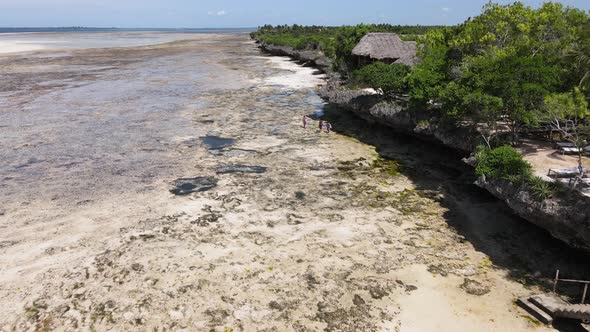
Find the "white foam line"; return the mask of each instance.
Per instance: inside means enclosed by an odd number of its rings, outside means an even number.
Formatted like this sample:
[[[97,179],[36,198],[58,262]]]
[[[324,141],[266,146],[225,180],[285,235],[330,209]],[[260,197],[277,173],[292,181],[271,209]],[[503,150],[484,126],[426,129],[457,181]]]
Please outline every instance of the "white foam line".
[[[312,88],[325,83],[325,74],[318,75],[314,74],[317,70],[310,67],[303,67],[292,61],[287,57],[271,57],[269,58],[265,58],[269,63],[269,65],[282,71],[280,74],[268,77],[263,80],[263,84],[267,86],[278,86],[295,89],[304,88]]]

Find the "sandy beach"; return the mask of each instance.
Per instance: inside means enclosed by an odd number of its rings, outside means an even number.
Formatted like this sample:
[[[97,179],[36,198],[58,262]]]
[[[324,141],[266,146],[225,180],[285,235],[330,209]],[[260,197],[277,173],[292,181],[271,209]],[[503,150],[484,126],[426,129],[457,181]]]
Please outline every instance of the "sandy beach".
[[[362,331],[544,331],[567,330],[538,325],[513,303],[519,297],[544,291],[557,267],[572,277],[590,275],[586,256],[573,251],[539,229],[512,215],[504,205],[475,187],[468,169],[443,149],[400,137],[385,128],[372,126],[343,111],[329,109],[315,92],[324,79],[311,68],[303,67],[286,58],[262,56],[246,35],[203,34],[187,40],[152,46],[46,51],[0,55],[0,146],[0,252],[0,331]],[[320,132],[314,120],[303,130],[301,117],[325,112],[337,133]],[[210,184],[201,191],[179,196],[171,193],[177,183]]]

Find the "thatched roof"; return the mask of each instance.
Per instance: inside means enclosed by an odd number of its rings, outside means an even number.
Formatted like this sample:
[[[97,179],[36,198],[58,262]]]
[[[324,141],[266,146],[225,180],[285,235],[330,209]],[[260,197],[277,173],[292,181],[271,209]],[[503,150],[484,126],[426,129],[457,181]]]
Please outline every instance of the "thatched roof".
[[[417,62],[417,44],[413,41],[403,41],[396,33],[369,33],[363,37],[357,46],[353,49],[352,54],[358,56],[366,56],[376,60],[393,59],[397,59],[394,63],[401,63],[409,65],[415,65]]]

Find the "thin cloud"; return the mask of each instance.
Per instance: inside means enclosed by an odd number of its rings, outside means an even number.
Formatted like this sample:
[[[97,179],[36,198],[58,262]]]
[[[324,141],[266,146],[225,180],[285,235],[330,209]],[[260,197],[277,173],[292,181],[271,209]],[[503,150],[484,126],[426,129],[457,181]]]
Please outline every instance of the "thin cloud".
[[[443,7],[440,9],[444,12],[449,12],[452,10],[448,7]]]
[[[223,16],[227,15],[227,11],[225,10],[221,10],[217,11],[209,11],[208,14],[210,16]]]

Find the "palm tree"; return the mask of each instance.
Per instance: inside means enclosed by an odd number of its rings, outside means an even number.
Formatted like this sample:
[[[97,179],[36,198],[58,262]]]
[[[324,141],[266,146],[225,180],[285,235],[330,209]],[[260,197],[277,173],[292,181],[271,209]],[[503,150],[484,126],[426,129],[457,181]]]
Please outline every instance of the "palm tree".
[[[573,50],[571,54],[573,59],[574,59],[576,68],[579,69],[582,76],[579,82],[579,88],[583,88],[588,86],[590,82],[590,47],[586,47],[575,50]]]

